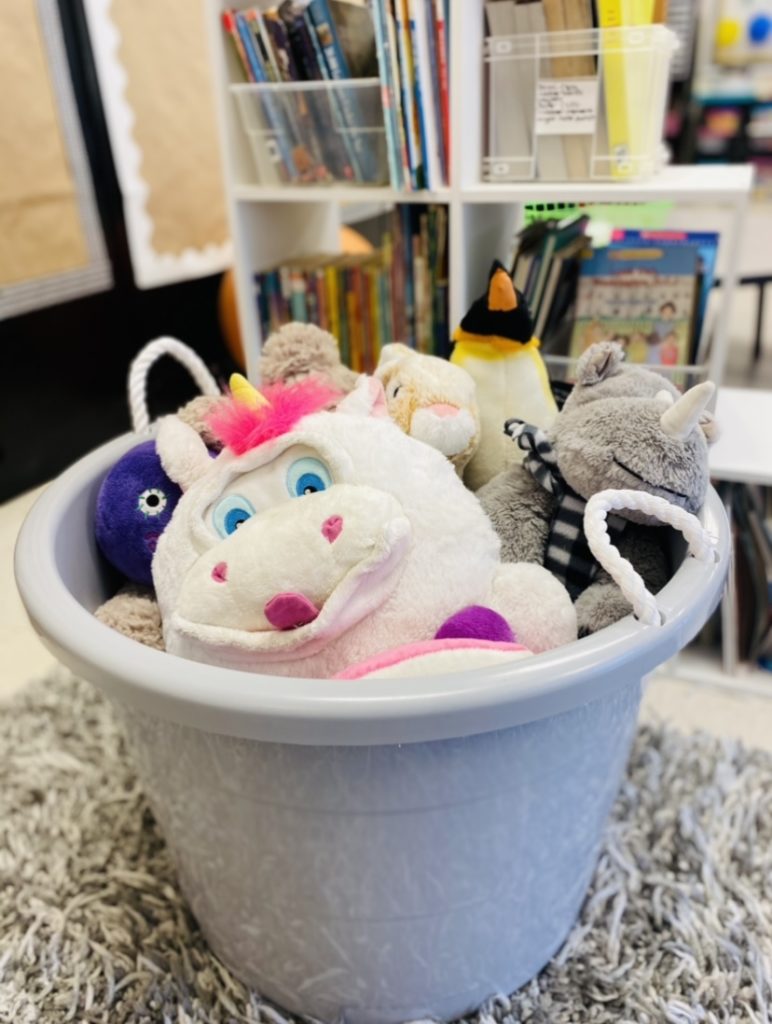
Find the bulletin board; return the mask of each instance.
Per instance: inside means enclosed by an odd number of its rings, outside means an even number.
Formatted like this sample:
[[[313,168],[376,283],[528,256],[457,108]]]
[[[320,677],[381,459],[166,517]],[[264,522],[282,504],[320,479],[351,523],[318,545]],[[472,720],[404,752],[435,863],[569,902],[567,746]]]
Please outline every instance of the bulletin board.
[[[0,319],[108,288],[112,281],[69,73],[56,0],[21,3],[8,0],[0,4]]]
[[[202,1],[180,0],[85,0],[86,13],[114,160],[122,192],[130,251],[136,283],[143,288],[219,272],[231,264],[231,250],[220,162],[220,145],[215,116],[213,89]]]

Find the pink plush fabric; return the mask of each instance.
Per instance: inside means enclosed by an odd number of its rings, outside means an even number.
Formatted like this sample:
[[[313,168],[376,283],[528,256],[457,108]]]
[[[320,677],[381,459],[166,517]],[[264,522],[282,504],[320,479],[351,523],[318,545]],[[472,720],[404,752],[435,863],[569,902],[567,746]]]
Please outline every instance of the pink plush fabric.
[[[341,394],[320,379],[310,377],[291,385],[275,384],[264,387],[261,392],[270,405],[251,408],[231,398],[218,403],[214,411],[207,419],[207,424],[218,440],[235,454],[240,455],[290,431],[303,417],[326,408],[340,398]]]
[[[350,667],[335,675],[335,679],[355,680],[409,660],[440,651],[489,650],[508,651],[512,653],[529,653],[522,644],[497,641],[489,641],[472,638],[447,638],[441,640],[433,639],[400,646],[375,655],[371,658]]]
[[[288,592],[275,595],[265,606],[264,611],[267,620],[278,630],[289,630],[298,628],[315,620],[319,614],[319,610],[305,595],[294,592]]]

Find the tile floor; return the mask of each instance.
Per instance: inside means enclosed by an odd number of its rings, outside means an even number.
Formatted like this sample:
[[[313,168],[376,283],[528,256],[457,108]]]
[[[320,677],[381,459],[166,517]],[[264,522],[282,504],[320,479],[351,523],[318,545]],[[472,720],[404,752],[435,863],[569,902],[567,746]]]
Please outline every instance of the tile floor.
[[[763,685],[757,687],[758,693],[733,692],[731,688],[675,679],[666,667],[653,677],[647,687],[643,712],[646,717],[657,716],[685,730],[701,728],[720,734],[742,739],[751,744],[772,750],[772,674],[769,679],[769,696],[765,695]],[[46,675],[55,663],[30,626],[15,587],[12,564],[15,539],[24,517],[40,490],[28,493],[0,506],[0,651],[2,655],[2,668],[0,672],[0,700],[29,681]],[[766,352],[761,364],[754,371],[750,364],[749,347],[755,314],[755,291],[743,288],[738,296],[733,313],[733,342],[730,354],[727,382],[734,385],[772,387],[772,330],[766,330]]]

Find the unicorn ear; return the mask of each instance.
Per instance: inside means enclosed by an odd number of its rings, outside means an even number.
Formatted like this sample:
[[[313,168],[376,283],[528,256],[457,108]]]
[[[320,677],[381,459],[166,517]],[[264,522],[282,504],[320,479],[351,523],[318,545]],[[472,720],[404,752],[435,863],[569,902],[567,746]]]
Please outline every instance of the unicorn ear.
[[[338,405],[336,411],[358,416],[388,417],[385,394],[381,381],[362,374],[358,379],[354,389]]]
[[[183,491],[187,490],[211,467],[212,462],[205,444],[199,435],[195,431],[176,416],[165,416],[161,421],[156,440],[156,449],[164,470],[171,480],[178,484]]]

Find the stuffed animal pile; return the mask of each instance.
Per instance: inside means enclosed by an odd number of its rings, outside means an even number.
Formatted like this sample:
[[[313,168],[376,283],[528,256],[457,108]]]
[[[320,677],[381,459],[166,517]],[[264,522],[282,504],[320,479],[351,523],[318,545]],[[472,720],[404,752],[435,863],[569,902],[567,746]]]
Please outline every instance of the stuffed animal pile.
[[[341,364],[334,338],[315,327],[290,323],[263,346],[261,391],[236,374],[226,395],[202,397],[160,423],[156,438],[139,442],[107,475],[99,496],[95,526],[98,542],[107,560],[127,578],[127,586],[97,612],[102,621],[145,644],[199,661],[280,676],[332,677],[356,680],[450,672],[508,662],[558,646],[611,624],[631,611],[621,591],[591,553],[583,531],[583,509],[590,496],[610,488],[646,491],[694,513],[702,506],[708,482],[707,447],[717,431],[707,407],[713,385],[702,384],[682,394],[661,375],[623,363],[623,351],[611,342],[593,345],[578,362],[575,384],[560,413],[542,386],[546,376],[526,306],[503,268],[494,265],[487,294],[475,303],[455,335],[457,365],[397,344],[385,345],[374,377],[356,376]],[[608,520],[612,541],[655,593],[671,575],[667,529],[632,510]]]
[[[384,393],[379,381],[363,377],[356,389],[331,412],[328,386],[313,379],[223,401],[209,422],[225,449],[214,461],[197,433],[172,416],[162,421],[156,444],[165,471],[184,491],[170,523],[160,537],[152,566],[167,650],[199,661],[283,675],[331,676],[403,644],[430,642],[452,616],[475,605],[502,617],[519,643],[532,651],[542,651],[575,637],[575,613],[564,587],[540,566],[502,564],[496,534],[474,495],[466,489],[443,454],[403,433],[386,414]]]

